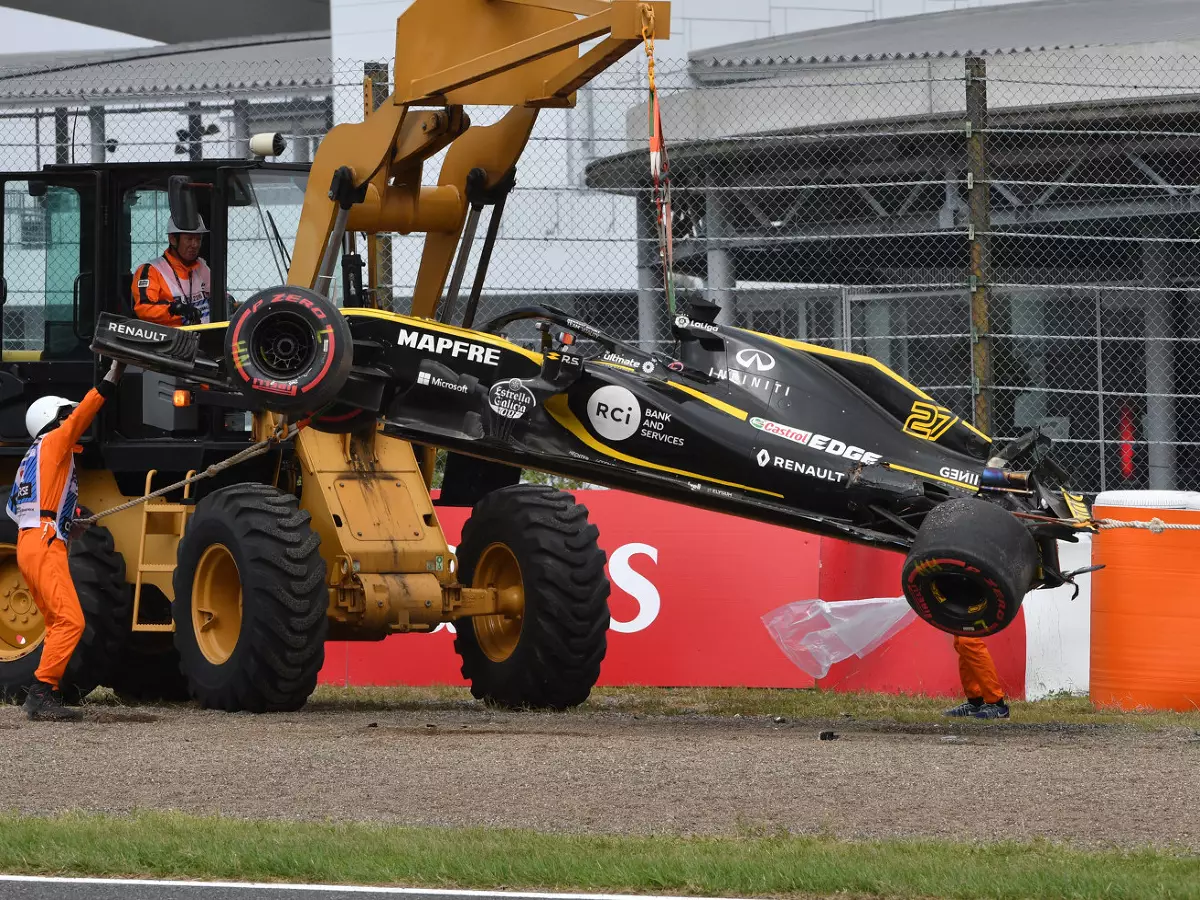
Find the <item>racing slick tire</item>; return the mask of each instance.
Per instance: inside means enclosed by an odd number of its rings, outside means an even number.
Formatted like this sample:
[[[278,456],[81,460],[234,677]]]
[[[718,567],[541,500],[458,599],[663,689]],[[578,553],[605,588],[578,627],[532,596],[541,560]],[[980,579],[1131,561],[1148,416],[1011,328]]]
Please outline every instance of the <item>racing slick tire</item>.
[[[328,598],[319,537],[310,525],[311,514],[298,508],[296,497],[264,484],[242,483],[218,490],[199,501],[179,545],[173,581],[175,599],[172,605],[174,641],[192,697],[203,707],[229,711],[274,712],[300,709],[314,689],[324,660]]]
[[[461,672],[476,699],[501,707],[563,710],[585,702],[598,678],[607,645],[609,583],[605,574],[605,555],[598,545],[598,529],[588,521],[588,511],[568,494],[546,486],[525,484],[502,488],[485,495],[475,506],[463,529],[457,552],[460,581],[476,587],[496,586],[511,613],[457,619],[455,647],[462,660]]]
[[[115,550],[110,531],[96,524],[68,545],[68,565],[85,620],[85,629],[72,655],[60,685],[63,701],[78,705],[97,686],[105,684],[129,634],[132,592],[125,580],[124,558]],[[6,515],[0,517],[0,698],[8,702],[23,702],[41,661],[45,624],[18,566],[16,557],[17,525]],[[0,488],[6,497],[10,487]]]
[[[227,373],[235,385],[254,402],[272,411],[287,414],[318,413],[335,400],[348,378],[353,361],[352,341],[348,324],[338,309],[323,296],[311,290],[289,286],[281,286],[256,293],[237,309],[226,329],[224,347]]]
[[[1032,587],[1038,565],[1038,553],[1033,536],[1012,514],[993,503],[973,498],[948,500],[927,513],[902,569],[902,583],[906,599],[917,615],[939,629],[956,635],[981,637],[998,632],[1012,623],[1026,594]]]

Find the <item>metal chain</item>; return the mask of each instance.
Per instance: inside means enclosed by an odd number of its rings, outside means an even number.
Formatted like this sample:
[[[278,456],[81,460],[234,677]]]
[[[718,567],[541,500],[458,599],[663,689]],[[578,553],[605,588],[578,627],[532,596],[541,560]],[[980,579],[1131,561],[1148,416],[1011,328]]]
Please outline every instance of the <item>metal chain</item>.
[[[91,516],[75,520],[77,525],[89,526],[101,519],[127,510],[206,478],[212,477],[241,462],[262,454],[272,445],[293,438],[307,423],[306,419],[290,427],[281,438],[278,429],[272,436],[249,447],[220,462],[212,464],[204,470],[175,483],[150,493]]]

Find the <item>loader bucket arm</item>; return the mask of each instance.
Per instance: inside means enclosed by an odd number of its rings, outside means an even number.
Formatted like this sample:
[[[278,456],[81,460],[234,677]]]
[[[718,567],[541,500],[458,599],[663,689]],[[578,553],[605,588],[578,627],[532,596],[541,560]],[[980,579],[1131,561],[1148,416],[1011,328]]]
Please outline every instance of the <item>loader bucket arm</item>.
[[[433,317],[467,216],[467,173],[482,169],[489,189],[506,176],[521,156],[541,107],[573,107],[577,90],[649,36],[670,34],[669,3],[634,0],[416,0],[397,21],[395,92],[360,123],[337,125],[323,140],[314,159],[287,282],[327,293],[332,260],[345,229],[367,233],[426,233],[426,242],[414,292],[413,315]],[[494,125],[471,130],[464,105],[508,106],[512,109]],[[421,184],[424,161],[449,146],[436,186]],[[603,39],[582,55],[575,48],[598,37]]]

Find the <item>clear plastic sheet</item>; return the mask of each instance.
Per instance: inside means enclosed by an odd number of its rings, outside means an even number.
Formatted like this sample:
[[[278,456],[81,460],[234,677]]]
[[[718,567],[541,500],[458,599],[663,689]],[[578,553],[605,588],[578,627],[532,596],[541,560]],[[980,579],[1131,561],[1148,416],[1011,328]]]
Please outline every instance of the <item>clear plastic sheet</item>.
[[[778,608],[762,616],[762,620],[777,645],[797,666],[814,678],[824,677],[833,664],[854,655],[863,658],[917,618],[904,596],[892,598],[876,598],[832,603],[817,599],[797,601]]]

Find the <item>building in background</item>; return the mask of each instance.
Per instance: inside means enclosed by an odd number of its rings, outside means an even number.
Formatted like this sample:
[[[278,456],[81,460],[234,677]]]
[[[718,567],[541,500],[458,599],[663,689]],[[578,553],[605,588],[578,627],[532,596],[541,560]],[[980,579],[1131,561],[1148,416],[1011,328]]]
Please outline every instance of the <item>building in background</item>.
[[[1031,427],[1046,427],[1062,440],[1069,469],[1090,490],[1120,487],[1172,488],[1200,481],[1200,313],[1196,250],[1200,239],[1200,64],[1191,41],[1200,36],[1200,6],[1183,0],[1044,0],[861,24],[691,51],[687,85],[663,100],[664,129],[672,154],[676,274],[721,305],[729,322],[824,342],[877,357],[969,419],[984,394],[993,435],[1009,438]],[[638,197],[641,236],[651,238],[653,217],[641,140],[645,108],[629,113],[627,148],[589,165],[587,185]],[[641,338],[661,337],[663,318],[651,315],[662,279],[653,241],[641,254]],[[990,377],[976,369],[972,296],[988,301],[987,341]],[[983,252],[984,270],[972,270],[973,255]]]
[[[674,186],[676,275],[685,297],[708,297],[734,323],[871,354],[971,419],[983,397],[997,438],[1040,424],[1061,436],[1074,481],[1087,489],[1200,486],[1200,314],[1196,314],[1195,248],[1200,242],[1200,172],[1196,172],[1200,62],[1188,40],[1200,37],[1200,14],[1193,0],[959,0],[673,1],[672,37],[655,46]],[[52,162],[244,156],[249,132],[278,129],[289,137],[285,159],[307,160],[331,123],[361,120],[366,71],[389,87],[396,21],[407,1],[331,0],[327,30],[258,38],[223,34],[184,45],[0,61],[0,153],[10,171]],[[479,321],[519,302],[549,301],[631,340],[662,347],[669,343],[648,176],[645,54],[637,50],[581,91],[574,110],[544,110],[519,166],[490,267]],[[420,238],[394,236],[383,290],[394,308],[406,310],[419,259]],[[39,240],[38,204],[5,189],[5,227]],[[280,191],[276,219],[290,244],[301,195]],[[972,332],[972,297],[987,300],[987,333]],[[469,286],[487,222],[482,221],[466,269]],[[986,347],[990,372],[976,372],[977,346]],[[147,229],[149,244],[163,212],[156,201]],[[497,111],[471,109],[472,122],[486,125]],[[170,33],[146,26],[147,39],[174,40]],[[61,4],[83,17],[91,3]],[[433,159],[424,174],[435,181],[441,159]],[[972,252],[984,256],[972,279]]]

